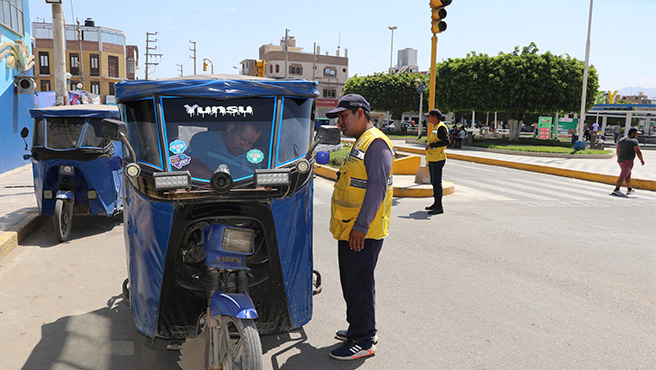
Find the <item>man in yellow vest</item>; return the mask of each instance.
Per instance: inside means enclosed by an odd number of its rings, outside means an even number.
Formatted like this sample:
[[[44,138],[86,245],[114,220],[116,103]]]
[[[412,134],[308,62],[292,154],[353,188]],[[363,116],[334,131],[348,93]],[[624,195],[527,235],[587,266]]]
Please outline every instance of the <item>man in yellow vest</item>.
[[[384,238],[388,233],[393,193],[392,184],[392,175],[393,147],[386,135],[372,125],[370,117],[370,105],[361,95],[350,94],[343,97],[336,108],[326,113],[327,118],[338,118],[338,123],[344,135],[355,138],[355,142],[338,173],[338,179],[335,184],[331,204],[330,230],[334,238],[338,240],[338,257],[342,289],[347,308],[348,329],[337,331],[336,338],[346,343],[329,353],[331,357],[341,360],[352,360],[373,355],[376,350],[377,334],[375,318],[375,288],[374,271]]]
[[[442,186],[442,173],[446,158],[445,148],[448,144],[448,128],[441,119],[442,115],[440,111],[436,109],[432,109],[429,113],[428,122],[433,125],[433,129],[428,138],[426,148],[426,160],[428,164],[431,182],[433,187],[433,194],[434,200],[433,204],[425,208],[429,214],[434,215],[444,213],[442,202],[443,187]]]

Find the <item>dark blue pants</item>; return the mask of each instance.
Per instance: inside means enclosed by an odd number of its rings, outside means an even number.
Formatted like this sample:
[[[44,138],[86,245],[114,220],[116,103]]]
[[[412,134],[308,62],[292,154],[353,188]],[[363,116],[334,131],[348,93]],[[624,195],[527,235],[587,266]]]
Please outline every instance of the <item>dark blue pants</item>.
[[[442,180],[442,176],[443,168],[445,164],[446,160],[440,161],[429,161],[428,164],[431,182],[433,189],[433,193],[435,209],[443,209],[442,202],[443,191]]]
[[[348,241],[338,241],[338,256],[341,282],[343,293],[347,308],[347,321],[349,325],[347,333],[347,339],[357,341],[365,346],[369,345],[377,331],[375,319],[375,285],[374,272],[382,245],[384,240],[365,239],[364,249],[358,252],[350,249]]]

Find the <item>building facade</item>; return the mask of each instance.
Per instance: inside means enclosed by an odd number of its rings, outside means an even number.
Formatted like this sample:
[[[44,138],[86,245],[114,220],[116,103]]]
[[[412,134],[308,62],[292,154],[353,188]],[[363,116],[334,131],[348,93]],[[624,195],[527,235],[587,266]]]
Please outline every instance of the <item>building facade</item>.
[[[34,56],[32,52],[31,41],[32,36],[29,26],[29,1],[15,0],[0,0],[0,136],[2,140],[0,147],[0,174],[28,164],[22,157],[25,152],[25,145],[20,134],[23,127],[27,126],[31,129],[30,109],[34,108],[33,75]],[[27,139],[28,144],[31,139],[31,134]]]
[[[260,47],[259,52],[259,59],[265,61],[265,77],[274,78],[287,78],[311,80],[316,80],[319,84],[319,95],[315,115],[318,119],[325,117],[325,113],[337,106],[338,101],[343,92],[345,82],[348,80],[348,51],[344,50],[344,56],[340,56],[339,48],[334,56],[327,52],[322,55],[318,46],[315,51],[311,53],[303,52],[303,48],[296,46],[296,41],[294,37],[287,37],[287,52],[284,51],[285,39],[281,40],[280,45],[267,44]],[[241,62],[242,68],[240,74],[251,75],[257,75],[254,59],[246,59]]]
[[[92,19],[88,18],[83,25],[65,25],[66,52],[66,69],[70,76],[68,83],[68,90],[84,90],[100,96],[103,103],[112,102],[115,93],[114,84],[125,79],[135,78],[138,65],[138,46],[126,45],[126,38],[123,31],[102,27],[97,27]],[[34,54],[37,60],[34,71],[38,91],[54,91],[53,38],[52,23],[35,22],[31,25],[34,39]]]

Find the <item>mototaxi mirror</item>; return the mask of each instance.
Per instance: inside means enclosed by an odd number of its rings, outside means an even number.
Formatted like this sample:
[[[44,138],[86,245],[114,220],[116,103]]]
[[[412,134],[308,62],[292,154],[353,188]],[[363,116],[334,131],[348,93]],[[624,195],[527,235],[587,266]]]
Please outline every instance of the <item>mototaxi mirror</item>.
[[[323,125],[318,127],[317,132],[315,138],[315,143],[321,144],[334,145],[338,145],[341,141],[341,130],[336,126],[327,125]]]
[[[127,139],[127,126],[123,121],[115,119],[110,118],[106,118],[101,121],[100,135],[99,136],[106,139],[120,141],[127,149],[130,155],[131,161],[136,164],[136,155],[134,149],[130,144]]]
[[[23,127],[23,129],[22,129],[20,134],[23,139],[27,138],[29,134],[29,129],[27,127]]]
[[[102,119],[101,125],[100,136],[106,139],[113,140],[121,140],[121,132],[125,136],[127,136],[127,128],[124,122],[116,119],[108,118]]]

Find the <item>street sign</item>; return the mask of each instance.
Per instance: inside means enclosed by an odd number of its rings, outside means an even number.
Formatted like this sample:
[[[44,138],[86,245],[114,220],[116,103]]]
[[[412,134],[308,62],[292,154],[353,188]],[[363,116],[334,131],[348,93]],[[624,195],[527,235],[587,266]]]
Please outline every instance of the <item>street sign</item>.
[[[576,132],[578,124],[579,118],[559,118],[558,121],[557,136],[559,140],[564,140],[569,141]]]
[[[553,124],[553,118],[551,117],[539,117],[538,124],[538,139],[550,139],[551,137],[552,130]]]

